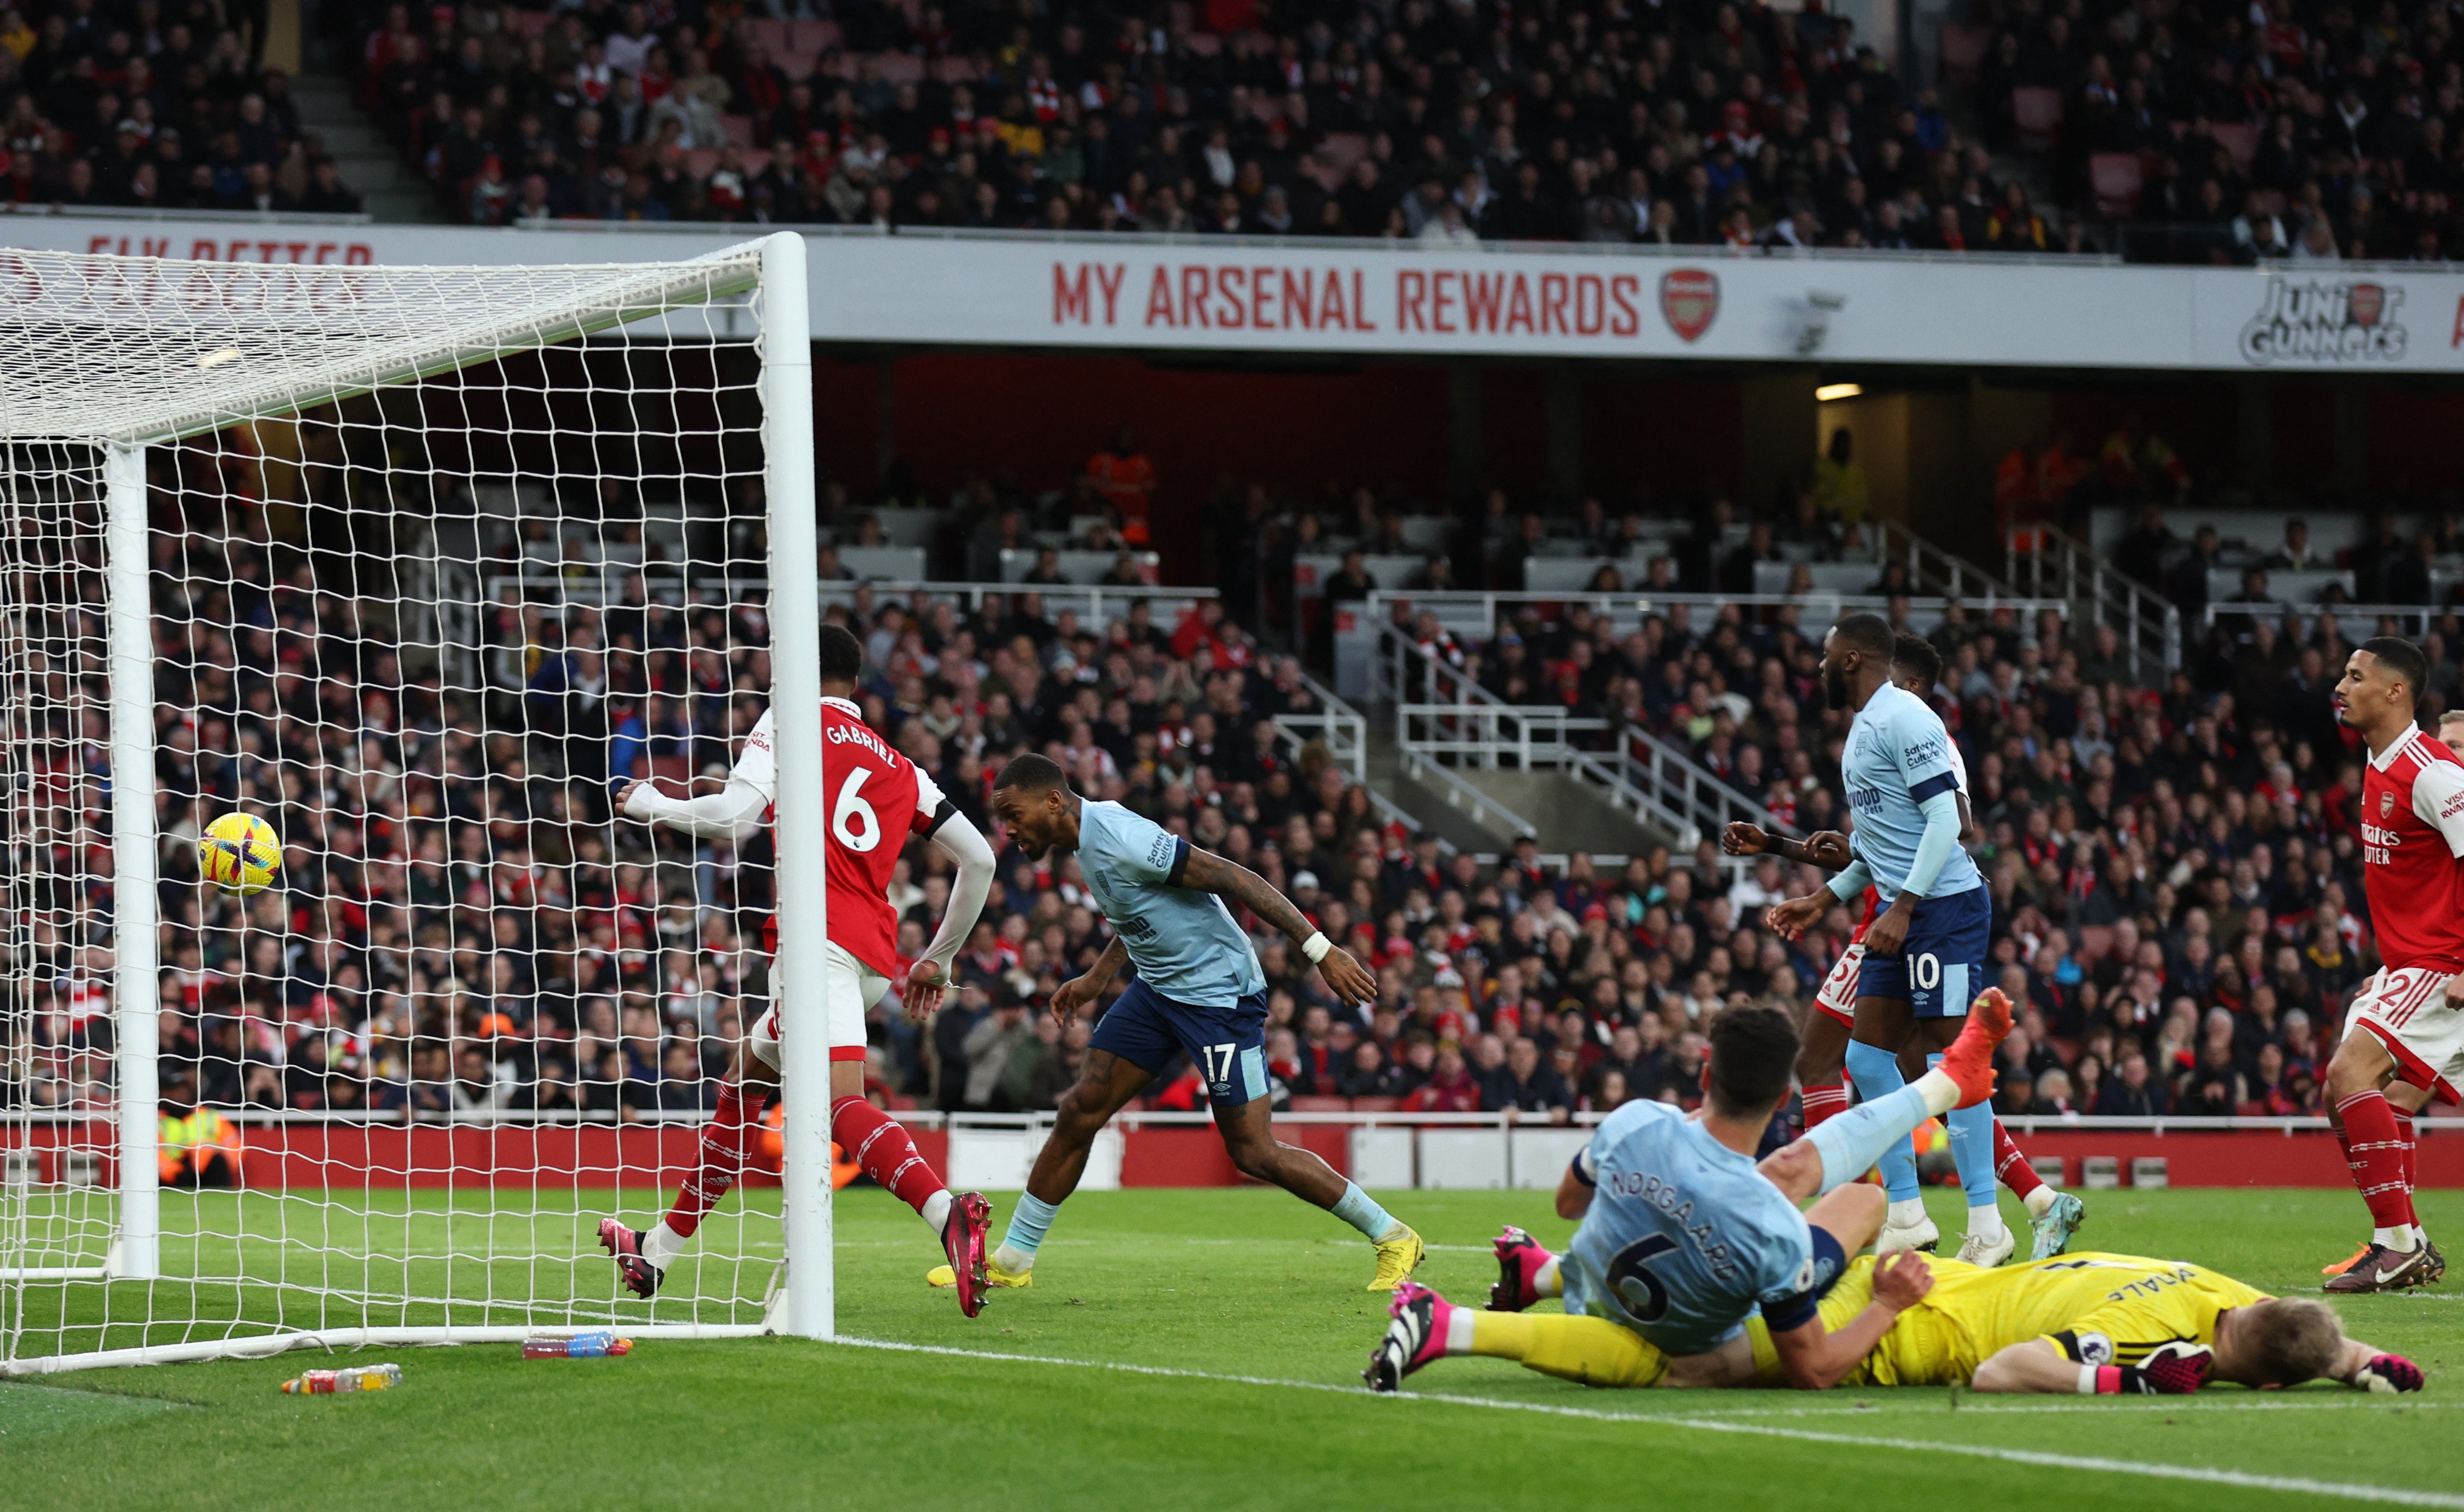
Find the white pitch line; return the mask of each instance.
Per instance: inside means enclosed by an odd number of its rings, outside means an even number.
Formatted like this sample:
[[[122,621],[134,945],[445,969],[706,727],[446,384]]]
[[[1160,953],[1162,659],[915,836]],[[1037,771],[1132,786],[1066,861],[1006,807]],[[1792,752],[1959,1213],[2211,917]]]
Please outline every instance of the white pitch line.
[[[2087,1471],[2441,1509],[2464,1509],[2464,1494],[2263,1475],[2225,1469],[2137,1461],[1949,1442],[1875,1437],[1700,1415],[1638,1414],[1572,1406],[1446,1393],[1398,1392],[1390,1399],[1424,1401],[1606,1422],[1626,1423],[1771,1437],[1840,1446],[1941,1454],[2077,1471]],[[978,1350],[841,1335],[830,1342],[852,1347],[1000,1362],[1060,1366],[1133,1374],[1369,1396],[1362,1388],[1333,1383],[1214,1372],[1185,1369]]]

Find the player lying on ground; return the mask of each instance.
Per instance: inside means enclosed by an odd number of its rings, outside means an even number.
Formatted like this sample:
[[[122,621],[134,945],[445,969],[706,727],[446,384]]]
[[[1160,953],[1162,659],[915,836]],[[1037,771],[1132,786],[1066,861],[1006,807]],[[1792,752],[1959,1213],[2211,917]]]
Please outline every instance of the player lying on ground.
[[[989,844],[922,772],[866,725],[854,698],[862,667],[862,646],[845,627],[825,624],[820,632],[824,800],[830,805],[829,839],[825,844],[827,932],[822,979],[814,989],[821,1010],[801,1009],[798,1022],[830,1038],[830,1139],[872,1178],[913,1207],[938,1235],[957,1276],[962,1312],[975,1317],[982,1302],[981,1268],[990,1207],[980,1194],[951,1194],[899,1124],[864,1097],[867,1012],[888,993],[896,969],[896,920],[886,894],[908,835],[923,834],[957,866],[939,931],[903,984],[905,1008],[919,1022],[940,1005],[949,966],[975,924],[989,891],[995,861]],[[778,1085],[781,995],[774,977],[772,1005],[738,1045],[701,1139],[695,1164],[666,1218],[645,1234],[605,1218],[599,1234],[631,1291],[649,1299],[701,1220],[737,1182],[762,1108]],[[694,835],[742,843],[766,822],[778,793],[771,714],[762,714],[721,792],[684,801],[637,781],[617,796],[620,813]]]
[[[2334,694],[2341,724],[2359,733],[2368,752],[2360,804],[2365,899],[2382,966],[2352,997],[2344,1034],[2326,1069],[2323,1088],[2332,1123],[2373,1224],[2368,1246],[2326,1283],[2333,1294],[2406,1289],[2442,1279],[2445,1260],[2419,1224],[2412,1199],[2416,1142],[2412,1117],[2431,1092],[2453,1102],[2464,1062],[2464,761],[2449,746],[2424,736],[2415,719],[2429,667],[2420,649],[2400,638],[2367,640],[2352,652]],[[2397,1082],[2419,1090],[2398,1104],[2388,1094]]]
[[[1970,1384],[1987,1391],[2128,1394],[2179,1393],[2217,1381],[2270,1388],[2327,1377],[2373,1391],[2418,1391],[2425,1378],[2413,1362],[2347,1339],[2333,1310],[2312,1299],[2276,1299],[2221,1274],[2184,1262],[2095,1253],[1991,1269],[1903,1252],[1857,1259],[1818,1307],[1825,1326],[1842,1330],[1876,1306],[1896,1315],[1886,1332],[1837,1383],[1874,1386]],[[1558,1290],[1562,1263],[1519,1229],[1508,1227],[1495,1243],[1501,1273],[1486,1313],[1432,1301],[1448,1327],[1468,1317],[1472,1353],[1514,1359],[1530,1369],[1596,1387],[1828,1385],[1793,1376],[1763,1319],[1749,1320],[1747,1332],[1702,1355],[1669,1359],[1631,1329],[1590,1316],[1520,1313]]]
[[[1372,1239],[1377,1259],[1371,1290],[1390,1290],[1405,1280],[1423,1257],[1420,1238],[1310,1151],[1278,1143],[1272,1136],[1264,1047],[1265,980],[1250,941],[1225,904],[1238,904],[1287,935],[1318,968],[1327,985],[1348,1008],[1375,998],[1375,978],[1261,878],[1236,864],[1203,851],[1119,803],[1085,799],[1070,790],[1060,766],[1040,755],[1011,759],[997,778],[992,804],[1013,843],[1031,858],[1073,851],[1087,887],[1115,935],[1095,967],[1055,991],[1049,1008],[1064,1024],[1099,997],[1125,964],[1135,964],[1138,975],[1096,1023],[1081,1078],[1058,1103],[1057,1119],[986,1273],[993,1285],[1023,1286],[1058,1207],[1076,1189],[1095,1132],[1184,1051],[1206,1084],[1217,1128],[1237,1169],[1334,1213]]]
[[[1862,915],[1839,959],[1823,978],[1802,1029],[1804,1042],[1796,1068],[1808,1130],[1850,1105],[1843,1078],[1866,933],[1880,910],[1879,891],[1869,887],[1863,895]],[[2025,1205],[2031,1219],[2031,1258],[2042,1259],[2062,1253],[2083,1218],[2083,1205],[2078,1196],[2056,1191],[2041,1180],[1997,1118],[1993,1124],[1993,1167],[1996,1176]],[[1770,854],[1836,873],[1846,868],[1852,858],[1846,838],[1836,831],[1821,831],[1801,842],[1769,834],[1751,823],[1731,822],[1722,836],[1723,849],[1732,856]],[[1927,698],[1941,677],[1941,654],[1925,639],[1903,632],[1896,636],[1891,677],[1898,686],[1920,698]],[[1955,744],[1948,748],[1955,773],[1963,841],[1974,831],[1964,762]],[[1901,1049],[1900,1069],[1903,1079],[1922,1073],[1925,1056],[1911,1044]],[[1905,1236],[1923,1246],[1926,1235],[1920,1229]]]
[[[1772,931],[1793,941],[1830,909],[1875,887],[1885,906],[1866,929],[1846,1066],[1861,1097],[1869,1101],[1904,1085],[1899,1055],[1910,1046],[1929,1058],[1949,1043],[1986,970],[1991,921],[1991,896],[1971,858],[1960,847],[1962,767],[1943,722],[1926,702],[1889,680],[1897,637],[1881,617],[1860,612],[1843,617],[1825,637],[1822,665],[1826,701],[1854,714],[1839,762],[1846,801],[1855,818],[1851,862],[1823,889],[1772,907],[1766,918]],[[1981,1105],[1954,1112],[1946,1122],[1969,1208],[1962,1260],[1996,1264],[2016,1246],[1997,1207],[1992,1109]],[[1921,1200],[1913,1156],[1904,1147],[1887,1151],[1881,1167],[1891,1200],[1881,1248],[1920,1247],[1938,1238]]]
[[[1810,1387],[1838,1380],[1874,1346],[1895,1312],[1879,1304],[1833,1326],[1819,1315],[1818,1302],[1880,1228],[1883,1197],[1858,1178],[1922,1122],[1992,1095],[1992,1051],[2011,1028],[2010,1004],[1996,989],[1979,998],[1942,1063],[1908,1085],[1845,1112],[1758,1163],[1752,1157],[1790,1085],[1798,1044],[1790,1016],[1774,1006],[1739,1004],[1710,1022],[1703,1110],[1690,1118],[1671,1105],[1638,1100],[1610,1113],[1562,1178],[1555,1197],[1559,1216],[1582,1220],[1559,1272],[1569,1310],[1610,1322],[1667,1354],[1705,1354],[1737,1337],[1758,1308],[1791,1380]],[[1473,1352],[1477,1315],[1414,1284],[1399,1291],[1364,1377],[1375,1391],[1396,1391],[1403,1377],[1448,1354]]]

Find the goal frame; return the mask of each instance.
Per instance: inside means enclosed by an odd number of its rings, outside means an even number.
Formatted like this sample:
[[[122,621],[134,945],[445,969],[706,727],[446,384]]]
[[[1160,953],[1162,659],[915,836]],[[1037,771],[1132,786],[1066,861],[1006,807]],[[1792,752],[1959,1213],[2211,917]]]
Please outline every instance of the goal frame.
[[[818,637],[817,500],[806,242],[783,230],[693,262],[737,258],[758,248],[758,278],[707,289],[708,301],[758,287],[762,297],[760,394],[773,716],[780,784],[775,811],[777,945],[770,988],[781,1020],[782,1227],[793,1276],[782,1266],[760,1324],[643,1324],[627,1327],[632,1335],[707,1337],[783,1333],[823,1340],[835,1335],[832,1189],[828,1126],[829,1049],[823,1009],[826,908]],[[102,533],[113,852],[113,1016],[118,1216],[102,1267],[0,1269],[0,1280],[162,1281],[159,1031],[159,863],[147,450],[198,433],[298,410],[302,384],[255,404],[162,415],[158,424],[105,433],[41,435],[102,449],[104,490]],[[0,1378],[107,1366],[267,1356],[295,1348],[502,1342],[569,1327],[450,1325],[296,1329],[88,1352],[0,1358]],[[587,336],[633,318],[622,313],[593,321],[543,320],[516,339],[319,387],[311,403],[324,403]],[[0,424],[8,443],[38,435]],[[626,264],[625,269],[686,268],[690,263]]]

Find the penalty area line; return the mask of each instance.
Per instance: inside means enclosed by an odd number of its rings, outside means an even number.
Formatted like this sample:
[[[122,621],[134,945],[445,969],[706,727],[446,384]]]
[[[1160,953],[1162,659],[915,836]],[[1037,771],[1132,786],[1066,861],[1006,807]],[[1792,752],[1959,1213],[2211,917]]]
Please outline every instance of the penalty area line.
[[[2464,1494],[2268,1475],[2217,1468],[2120,1459],[2002,1447],[1873,1436],[1701,1415],[1628,1413],[1589,1408],[1450,1393],[1404,1391],[1390,1398],[1589,1420],[1777,1438],[1838,1446],[1947,1455],[2059,1469],[2187,1481],[2403,1505],[2464,1510]],[[1335,1383],[1246,1375],[1168,1367],[981,1350],[839,1335],[828,1342],[875,1350],[1104,1370],[1118,1373],[1371,1396],[1364,1388]]]

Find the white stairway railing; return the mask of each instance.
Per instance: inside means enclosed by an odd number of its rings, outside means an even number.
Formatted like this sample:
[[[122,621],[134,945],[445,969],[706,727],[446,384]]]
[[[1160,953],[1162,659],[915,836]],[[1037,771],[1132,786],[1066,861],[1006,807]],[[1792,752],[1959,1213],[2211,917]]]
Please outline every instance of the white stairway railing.
[[[1481,802],[1496,813],[1507,811],[1450,769],[1562,770],[1586,782],[1613,805],[1669,834],[1688,850],[1733,821],[1749,822],[1775,832],[1795,834],[1795,829],[1666,742],[1632,727],[1551,707],[1510,705],[1391,625],[1379,627],[1375,697],[1392,712],[1396,740],[1410,774],[1435,779],[1460,807]],[[1528,822],[1507,814],[1509,824],[1520,833],[1535,833]]]

